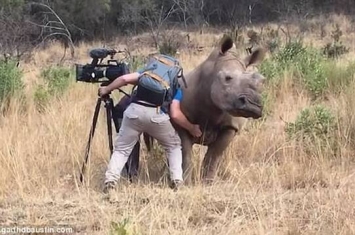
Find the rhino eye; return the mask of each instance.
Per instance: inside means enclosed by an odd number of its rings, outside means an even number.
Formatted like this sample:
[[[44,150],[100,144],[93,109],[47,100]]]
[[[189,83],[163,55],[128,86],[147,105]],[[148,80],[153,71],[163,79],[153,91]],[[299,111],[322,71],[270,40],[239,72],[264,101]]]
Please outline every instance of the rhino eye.
[[[226,75],[225,80],[228,81],[232,80],[232,77],[231,76],[227,76]]]

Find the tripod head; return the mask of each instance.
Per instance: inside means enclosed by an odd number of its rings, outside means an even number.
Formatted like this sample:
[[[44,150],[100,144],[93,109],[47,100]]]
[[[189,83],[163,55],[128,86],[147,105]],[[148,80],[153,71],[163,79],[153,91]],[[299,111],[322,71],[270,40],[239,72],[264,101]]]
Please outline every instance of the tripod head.
[[[102,82],[100,85],[100,87],[108,86],[111,82],[109,81],[104,81],[106,82]],[[122,93],[130,98],[132,96],[123,90],[119,88],[118,87],[119,92],[123,92]],[[110,92],[106,95],[102,96],[103,99],[107,99],[111,97],[110,96],[111,92]]]

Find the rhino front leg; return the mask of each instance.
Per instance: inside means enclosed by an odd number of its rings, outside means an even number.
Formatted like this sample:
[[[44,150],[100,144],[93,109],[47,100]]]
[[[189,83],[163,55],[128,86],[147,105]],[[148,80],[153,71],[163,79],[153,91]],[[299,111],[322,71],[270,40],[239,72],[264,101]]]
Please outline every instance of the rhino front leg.
[[[214,142],[208,146],[208,149],[203,161],[202,166],[203,167],[202,172],[202,177],[204,181],[209,182],[213,181],[215,177],[218,163],[220,162],[223,153],[233,139],[236,133],[237,132],[233,129],[225,129],[219,133],[217,138],[215,142]]]
[[[182,133],[180,133],[181,142],[182,146],[182,164],[184,180],[185,184],[189,185],[190,184],[192,183],[192,171],[193,167],[192,160],[192,150],[193,142],[191,138],[184,132]]]

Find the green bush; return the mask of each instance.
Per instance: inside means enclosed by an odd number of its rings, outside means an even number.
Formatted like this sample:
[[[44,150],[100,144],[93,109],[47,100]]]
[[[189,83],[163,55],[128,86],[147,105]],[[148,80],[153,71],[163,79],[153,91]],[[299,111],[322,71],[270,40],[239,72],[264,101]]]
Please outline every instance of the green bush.
[[[279,52],[276,56],[276,60],[279,65],[285,70],[291,70],[293,74],[304,86],[311,94],[315,99],[323,94],[327,87],[327,80],[324,72],[324,68],[323,63],[325,59],[320,52],[313,48],[308,48],[303,46],[301,42],[293,42],[286,45],[284,49]]]
[[[283,68],[290,66],[292,62],[297,62],[301,56],[302,57],[307,52],[301,41],[294,41],[287,43],[274,57],[275,61]]]
[[[303,109],[297,117],[295,122],[286,124],[285,130],[289,138],[295,140],[298,145],[306,154],[311,156],[326,157],[333,157],[339,154],[341,147],[339,144],[337,132],[338,132],[338,128],[336,118],[332,111],[326,107],[321,105],[316,105],[311,107]]]
[[[34,94],[34,98],[35,104],[37,108],[40,112],[44,110],[49,101],[50,97],[50,95],[48,91],[43,85],[38,85],[40,86],[37,86]]]
[[[294,42],[288,43],[283,47],[276,53],[272,54],[272,56],[268,59],[264,60],[260,67],[260,71],[270,80],[277,80],[285,71],[290,69],[295,66],[298,68],[300,67],[296,65],[307,55],[307,50],[303,47],[302,43],[297,41],[298,42]]]
[[[14,96],[15,94],[23,89],[24,85],[21,79],[22,77],[22,73],[20,69],[15,65],[18,64],[14,61],[8,60],[10,61],[4,62],[6,61],[0,61],[0,103],[1,103],[6,99],[8,99]]]
[[[71,78],[74,76],[73,71],[68,68],[64,67],[50,67],[42,71],[41,76],[44,80],[44,84],[38,85],[35,90],[34,95],[34,101],[37,108],[40,112],[44,111],[45,107],[49,102],[52,97],[58,97],[64,94],[64,93],[69,87],[71,82]]]
[[[260,73],[264,75],[267,78],[269,86],[270,85],[278,85],[281,78],[281,74],[285,71],[279,68],[277,62],[275,62],[273,58],[269,59],[265,59],[260,65],[259,68]]]
[[[317,139],[327,140],[334,132],[336,127],[335,118],[334,114],[326,107],[321,105],[316,105],[311,107],[303,109],[300,113],[296,119],[295,123],[287,123],[285,130],[290,138],[297,138],[307,139],[311,141],[315,141]]]
[[[177,46],[169,42],[165,41],[159,46],[159,52],[162,54],[170,55],[171,56],[175,56],[177,52],[177,48],[178,48]]]
[[[48,91],[50,95],[54,95],[57,96],[62,95],[69,86],[70,84],[71,78],[73,75],[71,70],[67,68],[63,67],[50,67],[50,68],[43,70],[41,74],[47,86]]]
[[[300,57],[298,62],[295,64],[299,67],[297,69],[300,73],[300,77],[305,87],[311,94],[313,98],[317,98],[322,96],[326,90],[328,86],[327,79],[324,69],[325,58],[319,52],[314,49],[309,49],[304,55]]]
[[[140,234],[133,228],[132,228],[131,224],[128,218],[125,218],[122,222],[118,223],[112,221],[111,224],[110,235],[129,235]]]
[[[270,80],[272,84],[278,84],[282,75],[287,71],[291,72],[292,78],[297,79],[293,82],[299,83],[307,89],[314,98],[317,98],[324,94],[324,93],[327,88],[327,78],[324,72],[324,63],[327,59],[320,52],[313,48],[304,47],[301,41],[296,41],[288,43],[276,53],[262,63],[260,67],[261,72]]]
[[[170,55],[171,56],[175,56],[180,46],[180,43],[177,38],[174,37],[174,35],[170,36],[164,36],[162,40],[162,42],[159,46],[159,53],[164,54]]]

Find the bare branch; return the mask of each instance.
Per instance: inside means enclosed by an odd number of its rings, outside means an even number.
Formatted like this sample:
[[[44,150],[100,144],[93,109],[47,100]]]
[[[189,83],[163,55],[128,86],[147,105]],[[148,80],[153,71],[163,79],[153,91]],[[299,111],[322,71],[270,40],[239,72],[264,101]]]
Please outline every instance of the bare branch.
[[[155,46],[158,50],[159,44],[159,39],[162,28],[163,27],[165,22],[170,18],[173,13],[177,10],[175,6],[176,6],[175,2],[169,9],[167,13],[165,15],[164,10],[164,6],[162,6],[157,14],[148,14],[148,12],[146,12],[145,20],[147,21],[151,32],[152,37],[154,41]]]
[[[67,27],[62,20],[54,10],[48,5],[42,3],[32,2],[31,5],[37,5],[45,8],[50,12],[44,12],[44,13],[46,17],[46,23],[42,25],[31,22],[30,23],[34,24],[42,28],[42,34],[44,33],[44,29],[47,29],[51,32],[43,38],[42,43],[43,43],[50,37],[59,36],[57,35],[62,36],[67,39],[67,41],[64,45],[66,51],[67,46],[70,46],[71,50],[71,54],[73,58],[75,50],[74,47],[74,43],[73,43],[71,34]],[[56,20],[50,20],[47,18],[49,18],[47,14],[54,16]]]

